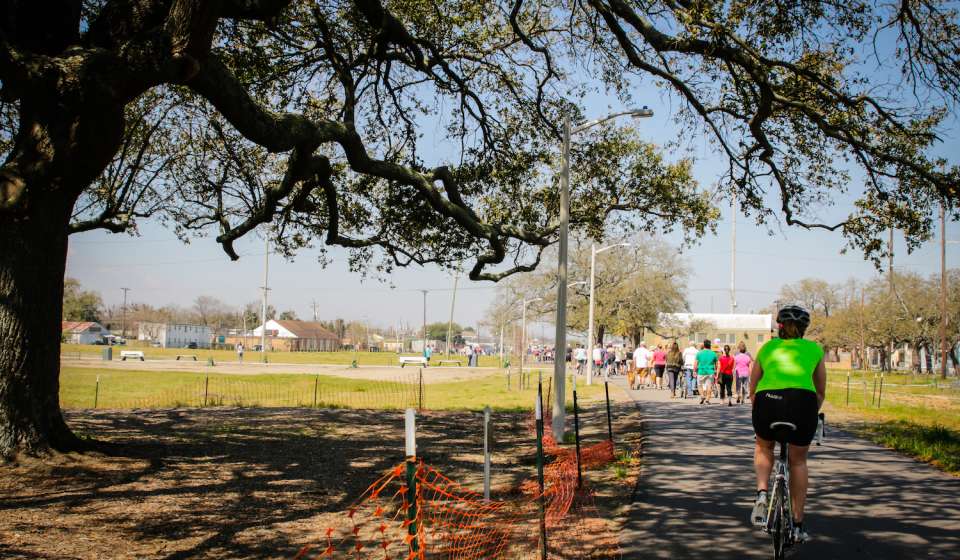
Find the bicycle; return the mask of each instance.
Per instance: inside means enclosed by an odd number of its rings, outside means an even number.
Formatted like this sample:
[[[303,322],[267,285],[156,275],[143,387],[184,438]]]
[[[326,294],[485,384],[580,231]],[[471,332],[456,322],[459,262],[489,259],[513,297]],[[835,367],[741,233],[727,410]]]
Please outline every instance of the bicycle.
[[[773,470],[774,482],[768,505],[766,521],[764,525],[765,532],[773,535],[774,560],[781,560],[785,558],[786,550],[795,544],[793,514],[789,486],[788,437],[797,427],[791,422],[774,422],[769,426],[774,433],[774,440],[780,444],[780,453]],[[823,413],[819,413],[817,430],[814,440],[818,446],[822,443],[825,430]]]

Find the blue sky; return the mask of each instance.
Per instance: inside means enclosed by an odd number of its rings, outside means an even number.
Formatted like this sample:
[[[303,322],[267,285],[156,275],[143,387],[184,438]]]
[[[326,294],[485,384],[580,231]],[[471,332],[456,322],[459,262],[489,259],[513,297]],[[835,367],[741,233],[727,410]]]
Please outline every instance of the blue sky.
[[[199,295],[211,295],[238,307],[259,297],[263,274],[263,242],[255,237],[242,240],[235,245],[244,258],[232,263],[212,239],[200,239],[186,246],[157,223],[142,224],[140,238],[96,232],[72,236],[66,274],[80,280],[85,287],[99,291],[108,305],[122,302],[122,287],[131,288],[130,300],[158,305],[173,303],[187,307]],[[278,310],[294,309],[302,319],[312,317],[311,303],[316,300],[321,318],[365,319],[380,327],[405,322],[417,326],[422,319],[422,288],[432,289],[427,304],[428,322],[448,319],[453,277],[435,267],[397,270],[386,283],[349,272],[343,252],[335,247],[329,255],[334,260],[326,269],[317,263],[317,251],[303,251],[291,262],[272,255],[270,265],[271,302]],[[771,224],[774,235],[768,235],[768,227],[757,227],[752,220],[740,217],[737,222],[737,279],[739,312],[749,312],[770,304],[782,285],[809,276],[837,283],[852,277],[869,280],[877,271],[857,253],[839,254],[844,242],[838,233],[810,231]],[[692,269],[688,297],[692,311],[728,311],[730,307],[730,208],[726,207],[716,235],[710,235],[682,254]],[[672,100],[651,89],[648,101],[641,92],[634,95],[655,110],[655,117],[636,122],[644,138],[661,146],[675,139],[678,130],[670,118]],[[477,324],[495,294],[491,284],[461,280],[454,319],[462,324]],[[896,236],[896,266],[926,275],[939,271],[939,237],[908,256],[900,236]],[[694,147],[695,175],[703,188],[713,187],[724,164],[704,142]],[[593,119],[624,108],[615,102],[593,94],[587,105],[586,117]],[[450,160],[450,148],[426,139],[420,152],[429,164]],[[834,207],[817,210],[823,220],[840,219],[848,212],[855,193],[837,199]],[[947,246],[948,266],[960,267],[960,243]],[[935,152],[958,164],[956,152],[940,144]],[[948,239],[960,240],[960,224],[950,223],[947,230]],[[957,126],[950,126],[945,144],[953,144]],[[425,138],[440,138],[439,126],[433,135],[427,126]],[[779,208],[779,202],[771,198],[772,205]]]

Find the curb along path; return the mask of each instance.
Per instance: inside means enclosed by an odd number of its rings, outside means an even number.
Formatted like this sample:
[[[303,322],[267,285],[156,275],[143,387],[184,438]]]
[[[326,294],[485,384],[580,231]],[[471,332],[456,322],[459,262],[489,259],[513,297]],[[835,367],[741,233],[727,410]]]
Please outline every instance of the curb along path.
[[[749,526],[748,519],[755,490],[752,460],[753,440],[749,405],[698,405],[699,399],[670,400],[668,391],[649,389],[628,392],[622,379],[616,380],[643,411],[644,440],[642,471],[635,500],[620,537],[624,559],[708,559],[772,558],[771,538]],[[929,558],[960,558],[960,480],[927,465],[828,427],[824,445],[811,447],[809,462],[811,476],[806,521],[814,540],[794,548],[789,558],[818,560],[858,558],[881,559]]]

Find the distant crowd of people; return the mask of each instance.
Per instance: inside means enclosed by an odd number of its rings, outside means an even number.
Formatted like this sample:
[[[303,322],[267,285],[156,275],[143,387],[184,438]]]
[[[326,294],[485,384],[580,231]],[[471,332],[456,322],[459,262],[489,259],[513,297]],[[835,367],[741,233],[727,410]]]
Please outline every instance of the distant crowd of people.
[[[669,390],[672,398],[687,398],[699,396],[701,404],[709,404],[717,397],[732,407],[735,395],[737,404],[747,403],[749,377],[753,359],[744,342],[739,343],[734,354],[729,345],[720,346],[720,339],[711,342],[708,338],[698,345],[691,342],[682,352],[677,341],[668,346],[659,343],[651,351],[643,341],[630,353],[623,345],[608,344],[605,348],[599,344],[594,347],[590,356],[581,344],[573,352],[578,375],[584,374],[589,360],[594,368],[607,376],[626,375],[631,388],[636,389],[648,388]]]
[[[486,353],[482,345],[466,344],[454,352],[467,358],[467,367],[479,367],[479,358]],[[428,364],[430,363],[435,350],[432,345],[429,345],[424,348],[423,356]]]

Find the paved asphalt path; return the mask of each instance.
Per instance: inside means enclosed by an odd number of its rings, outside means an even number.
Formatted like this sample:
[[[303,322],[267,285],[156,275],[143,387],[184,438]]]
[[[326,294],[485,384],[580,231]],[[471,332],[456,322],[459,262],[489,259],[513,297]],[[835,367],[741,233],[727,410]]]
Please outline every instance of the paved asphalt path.
[[[629,392],[644,413],[644,440],[643,469],[637,495],[621,539],[625,559],[709,559],[772,558],[771,538],[747,524],[755,492],[752,462],[753,438],[749,406],[698,405],[699,399],[670,400],[668,391],[648,389]],[[915,558],[960,559],[960,480],[886,449],[829,428],[823,446],[810,448],[811,489],[805,519],[814,540],[793,549],[787,558],[820,560],[860,558],[869,559],[910,559]]]

